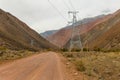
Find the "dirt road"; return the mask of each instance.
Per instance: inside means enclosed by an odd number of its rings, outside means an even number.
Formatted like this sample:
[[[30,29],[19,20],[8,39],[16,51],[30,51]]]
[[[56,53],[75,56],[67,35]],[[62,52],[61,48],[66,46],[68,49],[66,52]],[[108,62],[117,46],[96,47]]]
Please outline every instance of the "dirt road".
[[[64,80],[63,78],[64,74],[63,70],[62,72],[61,62],[59,58],[56,53],[52,52],[47,52],[49,53],[45,53],[36,55],[26,58],[18,60],[15,61],[10,63],[6,64],[0,66],[0,80]]]

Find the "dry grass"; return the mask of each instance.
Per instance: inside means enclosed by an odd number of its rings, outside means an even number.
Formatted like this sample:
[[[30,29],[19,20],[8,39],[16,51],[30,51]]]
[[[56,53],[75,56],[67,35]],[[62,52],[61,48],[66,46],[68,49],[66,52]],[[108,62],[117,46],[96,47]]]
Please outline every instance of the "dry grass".
[[[90,77],[95,77],[96,79],[97,80],[119,80],[120,78],[120,52],[111,52],[107,53],[99,52],[87,52],[83,53],[70,53],[71,54],[74,56],[70,58],[72,59],[68,61],[70,61],[75,64],[77,70],[82,72]],[[64,55],[68,55],[69,53],[64,53]]]
[[[3,47],[0,47],[0,63],[3,63],[9,61],[18,59],[23,58],[34,54],[36,53],[31,51],[25,50],[16,51],[14,50],[10,50]]]

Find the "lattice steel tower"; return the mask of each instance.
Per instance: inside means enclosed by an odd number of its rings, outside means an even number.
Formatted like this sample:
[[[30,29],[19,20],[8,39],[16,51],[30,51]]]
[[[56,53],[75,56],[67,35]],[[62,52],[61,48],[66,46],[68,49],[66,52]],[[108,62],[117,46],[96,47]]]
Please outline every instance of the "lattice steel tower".
[[[80,13],[77,11],[69,11],[68,13],[69,15],[72,14],[72,21],[68,23],[72,23],[72,30],[70,42],[70,46],[69,51],[71,51],[73,49],[81,49],[82,51],[82,44],[80,36],[80,30],[77,26],[76,24],[77,22],[77,13]]]

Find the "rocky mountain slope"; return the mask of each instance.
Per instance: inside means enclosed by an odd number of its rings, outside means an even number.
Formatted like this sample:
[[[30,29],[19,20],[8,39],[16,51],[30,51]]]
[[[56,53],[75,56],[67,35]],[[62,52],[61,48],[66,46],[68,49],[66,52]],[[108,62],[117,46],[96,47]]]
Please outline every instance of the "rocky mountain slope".
[[[48,30],[50,31],[46,31],[42,33],[39,34],[43,37],[46,38],[51,35],[55,34],[58,30]]]
[[[0,9],[0,46],[2,46],[12,49],[27,49],[38,50],[40,49],[53,48],[54,50],[55,46],[53,45],[43,38],[36,32],[30,28],[24,23],[9,13],[4,11]]]
[[[118,11],[112,14],[106,15],[105,17],[105,15],[101,17],[97,16],[99,17],[91,18],[92,19],[88,18],[87,22],[85,19],[83,20],[83,24],[81,25],[77,25],[78,28],[80,32],[81,40],[82,38],[83,47],[86,48],[94,49],[98,49],[101,48],[99,49],[112,50],[117,50],[115,49],[119,50],[120,48],[120,25],[119,27],[120,23],[120,10],[118,10]],[[56,33],[48,37],[48,41],[49,40],[55,45],[60,47],[61,48],[69,48],[70,44],[70,39],[72,31],[72,28],[70,27],[66,28],[64,28],[60,30]],[[84,22],[85,20],[86,22]]]
[[[85,34],[83,34],[83,40],[85,44],[84,47],[85,46],[89,45],[88,46],[88,47],[93,49],[95,48],[99,48],[111,50],[111,49],[113,50],[120,49],[120,10],[118,10],[118,11],[111,15],[110,16],[110,17],[103,22],[98,24],[99,25],[97,25],[91,30]],[[86,39],[88,41],[85,43]]]
[[[71,37],[72,30],[72,26],[68,26],[70,27],[66,27],[58,31],[54,34],[49,36],[48,38],[47,36],[47,40],[48,40],[55,45],[60,47],[61,48],[65,46],[69,41]],[[99,21],[101,21],[104,17],[106,15],[102,15],[98,16],[90,18],[86,18],[81,21],[78,21],[76,24],[76,25],[80,31],[80,35],[81,34],[85,33],[90,30],[95,26],[93,25],[97,25]],[[82,26],[81,24],[82,22]]]

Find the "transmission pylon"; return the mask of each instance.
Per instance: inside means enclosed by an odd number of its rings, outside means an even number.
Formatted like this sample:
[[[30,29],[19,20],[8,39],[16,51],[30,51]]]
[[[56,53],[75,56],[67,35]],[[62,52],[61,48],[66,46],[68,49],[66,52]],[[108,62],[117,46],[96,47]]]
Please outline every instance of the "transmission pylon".
[[[79,13],[78,11],[77,11],[68,11],[68,14],[71,15],[72,13],[72,21],[68,23],[72,23],[72,31],[71,35],[70,44],[69,51],[72,51],[74,49],[79,49],[80,50],[81,49],[82,51],[82,44],[80,36],[80,31],[76,24],[77,22],[77,16],[76,18],[78,12]]]
[[[31,43],[30,43],[33,48],[34,42],[34,40],[31,40]]]

